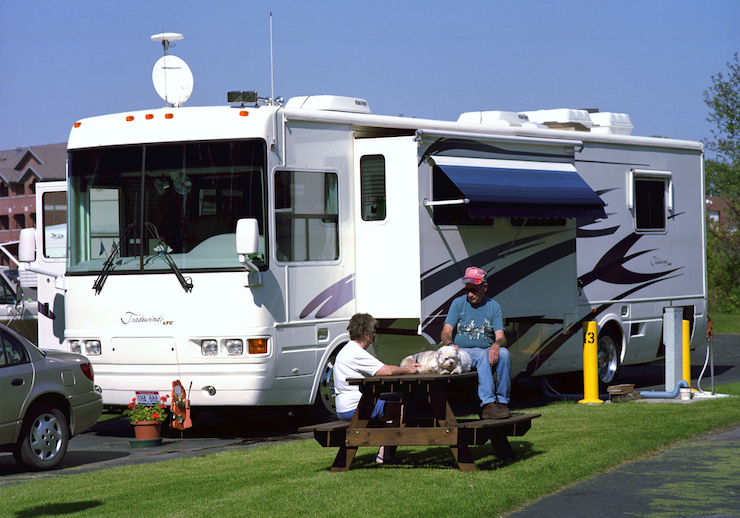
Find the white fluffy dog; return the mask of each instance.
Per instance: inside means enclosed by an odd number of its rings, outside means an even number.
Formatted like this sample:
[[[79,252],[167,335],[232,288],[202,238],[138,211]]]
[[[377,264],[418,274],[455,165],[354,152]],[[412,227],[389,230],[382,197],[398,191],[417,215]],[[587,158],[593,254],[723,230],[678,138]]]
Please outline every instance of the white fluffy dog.
[[[470,355],[464,350],[449,345],[440,347],[438,350],[424,351],[408,356],[402,360],[400,366],[405,367],[414,363],[417,363],[421,365],[417,372],[421,374],[457,374],[470,371],[472,367],[472,360]]]

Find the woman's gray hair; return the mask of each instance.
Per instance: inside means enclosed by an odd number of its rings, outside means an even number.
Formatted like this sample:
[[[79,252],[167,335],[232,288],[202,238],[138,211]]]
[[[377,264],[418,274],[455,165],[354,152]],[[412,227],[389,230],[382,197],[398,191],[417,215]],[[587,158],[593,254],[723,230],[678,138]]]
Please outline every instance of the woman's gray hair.
[[[364,340],[365,336],[365,333],[372,334],[374,333],[377,322],[372,316],[366,313],[357,313],[351,317],[347,330],[349,331],[350,339],[356,341]]]

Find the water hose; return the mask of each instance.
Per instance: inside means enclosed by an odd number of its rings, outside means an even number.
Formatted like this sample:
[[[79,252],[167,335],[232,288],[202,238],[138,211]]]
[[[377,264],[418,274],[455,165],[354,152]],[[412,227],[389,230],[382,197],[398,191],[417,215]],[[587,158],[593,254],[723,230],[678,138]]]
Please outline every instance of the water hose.
[[[651,398],[672,399],[677,397],[679,393],[681,388],[687,388],[689,387],[688,383],[684,380],[679,380],[676,384],[675,388],[672,392],[664,391],[640,391],[641,395],[646,398]]]

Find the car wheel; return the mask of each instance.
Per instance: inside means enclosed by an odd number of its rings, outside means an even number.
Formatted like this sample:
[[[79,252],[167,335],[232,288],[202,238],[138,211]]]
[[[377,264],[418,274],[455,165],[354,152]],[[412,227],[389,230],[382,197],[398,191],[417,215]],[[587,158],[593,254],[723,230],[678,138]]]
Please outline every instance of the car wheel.
[[[20,442],[14,454],[16,459],[23,467],[33,470],[46,470],[56,468],[61,462],[66,452],[70,436],[69,428],[64,414],[57,408],[49,404],[31,407],[25,419]]]
[[[620,349],[618,339],[612,330],[607,327],[599,335],[597,352],[598,374],[600,382],[605,385],[611,382],[617,376],[620,366]]]

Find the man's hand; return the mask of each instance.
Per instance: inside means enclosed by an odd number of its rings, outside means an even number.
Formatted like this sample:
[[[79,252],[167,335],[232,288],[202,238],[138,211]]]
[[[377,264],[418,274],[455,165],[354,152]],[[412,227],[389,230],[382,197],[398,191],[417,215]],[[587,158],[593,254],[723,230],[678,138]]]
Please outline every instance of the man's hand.
[[[493,343],[489,349],[489,361],[492,366],[498,363],[499,356],[499,352],[501,347],[507,347],[507,341],[503,330],[497,330],[495,333],[495,339]]]
[[[497,364],[499,357],[499,353],[500,345],[498,342],[494,342],[489,349],[489,362],[492,367]]]

